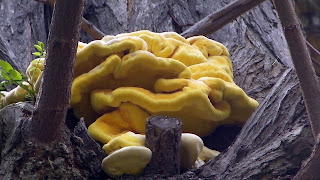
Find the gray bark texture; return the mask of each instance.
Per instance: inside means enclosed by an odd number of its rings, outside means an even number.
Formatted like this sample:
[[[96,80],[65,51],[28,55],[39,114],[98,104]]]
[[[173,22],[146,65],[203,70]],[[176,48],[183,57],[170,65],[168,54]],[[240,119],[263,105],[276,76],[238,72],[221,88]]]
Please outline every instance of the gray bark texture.
[[[187,172],[168,179],[290,179],[298,172],[303,161],[309,157],[314,141],[297,79],[288,49],[277,14],[270,1],[266,1],[243,15],[208,37],[225,44],[229,50],[233,64],[235,81],[248,95],[256,99],[260,104],[255,112],[241,130],[237,137],[229,147],[220,149],[222,153],[216,158],[198,169]],[[85,5],[84,17],[91,22],[107,35],[111,35],[145,29],[157,32],[170,31],[182,32],[189,27],[180,25],[194,24],[201,19],[231,2],[231,0],[218,0],[214,1],[198,0],[143,0],[139,1],[129,0],[86,0]],[[24,71],[32,58],[30,53],[34,51],[33,45],[38,40],[45,41],[51,16],[49,8],[34,1],[0,0],[0,57],[8,61],[13,62],[15,66]],[[11,148],[14,148],[14,142],[7,133],[15,131],[19,125],[19,120],[8,109],[0,111],[0,138],[1,156],[0,177],[5,175],[5,167],[14,167],[10,163],[17,159],[22,158],[22,154],[27,150],[19,149],[17,154],[8,155],[6,148],[11,144]],[[214,134],[205,139],[206,146],[216,149],[218,143],[230,144],[225,139],[231,134],[236,134],[232,130]],[[81,31],[81,41],[87,42],[93,40],[90,36]],[[65,160],[57,157],[53,151],[53,158],[49,162],[58,163]],[[101,157],[97,154],[93,158],[94,162],[98,162]],[[121,179],[136,179],[137,177],[126,176]],[[85,174],[74,169],[70,172]],[[149,176],[140,179],[156,179]],[[174,16],[177,22],[175,22],[169,12]],[[28,163],[32,163],[30,158]],[[14,159],[5,159],[9,157]]]
[[[150,162],[147,166],[145,170],[145,174],[152,175],[159,174],[163,177],[167,177],[176,175],[180,173],[180,157],[181,137],[181,133],[182,122],[178,119],[165,116],[153,116],[148,118],[146,126],[146,139],[145,143],[146,147],[152,151],[152,157]]]
[[[46,42],[47,37],[48,27],[46,27],[45,18],[44,6],[35,1],[21,0],[23,1],[13,0],[0,0],[0,18],[1,16],[0,25],[0,45],[2,40],[8,53],[4,53],[10,58],[12,64],[20,70],[25,71],[28,65],[31,60],[32,56],[31,52],[34,52],[35,50],[33,46],[38,41]],[[2,53],[3,49],[1,48],[0,52]]]
[[[24,131],[26,121],[29,121],[30,117],[34,110],[33,105],[23,102],[7,106],[0,111],[0,150],[1,154],[0,159],[0,179],[10,180],[21,179],[27,180],[34,179],[103,179],[107,177],[102,171],[101,166],[101,159],[105,157],[106,155],[95,141],[87,134],[87,130],[83,120],[81,120],[76,124],[71,123],[70,113],[69,117],[65,127],[62,131],[66,131],[66,135],[63,140],[52,143],[50,146],[45,146],[27,140],[26,135],[28,131]]]

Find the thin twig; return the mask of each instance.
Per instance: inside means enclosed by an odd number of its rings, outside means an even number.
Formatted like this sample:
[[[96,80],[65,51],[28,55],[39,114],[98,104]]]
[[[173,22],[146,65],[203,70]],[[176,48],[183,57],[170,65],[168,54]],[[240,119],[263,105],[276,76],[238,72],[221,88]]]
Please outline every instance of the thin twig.
[[[311,49],[310,50],[318,56],[320,57],[320,53],[315,47],[314,49],[314,45],[313,47],[307,40],[306,42],[307,46]]]
[[[306,43],[310,50],[316,54],[316,55],[320,57],[320,53],[317,49],[312,46],[312,44],[310,44],[306,39]],[[311,57],[311,59],[314,65],[315,65],[320,68],[320,62],[319,62],[315,59]]]
[[[318,67],[320,68],[320,63],[315,59],[311,57],[312,62]]]
[[[87,33],[93,38],[97,40],[103,39],[102,38],[106,35],[102,32],[95,26],[89,21],[84,18],[82,18],[82,20],[81,29],[85,31]]]
[[[256,6],[262,3],[265,0],[237,0],[229,4],[225,7],[220,10],[213,13],[204,18],[188,29],[182,33],[180,34],[183,36],[187,38],[192,36],[199,35],[207,35],[211,34],[230,22],[234,20],[241,15]]]
[[[310,121],[312,126],[313,132],[315,138],[320,132],[320,120],[319,122],[320,113],[319,109],[320,105],[320,86],[317,78],[314,71],[307,48],[305,39],[300,28],[300,25],[294,13],[292,2],[289,0],[283,0],[279,1],[274,1],[281,23],[283,27],[286,38],[292,58],[293,63],[295,67],[305,101]]]
[[[315,48],[313,48],[315,47],[311,45],[313,44],[310,44],[306,39],[306,43],[310,50],[318,56],[320,57],[320,52]],[[315,65],[320,68],[320,62],[317,62],[319,61],[311,57],[311,59],[314,64]]]

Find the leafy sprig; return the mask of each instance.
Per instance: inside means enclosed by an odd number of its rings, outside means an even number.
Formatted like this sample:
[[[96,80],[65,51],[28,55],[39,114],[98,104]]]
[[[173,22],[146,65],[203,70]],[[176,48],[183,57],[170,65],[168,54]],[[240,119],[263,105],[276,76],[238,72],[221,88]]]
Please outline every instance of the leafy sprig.
[[[31,80],[28,79],[28,77],[13,68],[8,62],[1,60],[0,61],[0,76],[3,80],[0,84],[0,90],[6,90],[6,87],[10,85],[18,85],[29,93],[26,95],[26,99],[29,99],[35,101],[36,97],[36,92],[33,85],[32,81],[34,74],[37,69],[38,65],[40,61],[37,62],[36,67],[32,67],[35,69],[31,69],[28,71],[33,71],[32,75],[31,76]],[[39,57],[40,58],[45,58],[46,54],[46,49],[45,51],[44,43],[40,41],[38,41],[38,42],[34,47],[38,50],[37,52],[33,52],[32,54]],[[0,93],[0,95],[4,95],[1,92]]]
[[[6,86],[13,85],[17,85],[19,86],[28,92],[28,96],[31,97],[31,100],[35,100],[36,96],[35,91],[32,84],[25,75],[22,74],[18,71],[14,69],[13,68],[8,62],[1,60],[0,61],[0,77],[5,80],[1,82],[0,83],[0,90],[6,90]]]
[[[46,52],[45,47],[43,42],[39,41],[37,42],[39,43],[33,46],[39,51],[37,52],[33,52],[32,54],[41,58],[45,58],[46,54]]]

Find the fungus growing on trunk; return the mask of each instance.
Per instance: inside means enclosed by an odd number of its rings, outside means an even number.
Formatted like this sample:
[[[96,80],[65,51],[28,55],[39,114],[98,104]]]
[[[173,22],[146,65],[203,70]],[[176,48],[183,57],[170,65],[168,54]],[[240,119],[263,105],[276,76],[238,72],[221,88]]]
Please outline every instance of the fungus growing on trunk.
[[[75,74],[71,92],[71,105],[77,118],[84,117],[90,135],[99,142],[107,144],[103,147],[109,155],[119,151],[124,147],[135,146],[145,146],[143,141],[145,130],[146,118],[155,115],[164,115],[179,118],[182,122],[182,131],[188,133],[182,137],[190,137],[181,141],[187,144],[182,147],[189,147],[193,144],[197,144],[195,148],[184,148],[181,159],[183,167],[188,168],[192,167],[195,161],[200,158],[206,161],[220,153],[203,147],[203,141],[195,135],[203,137],[209,135],[217,127],[225,124],[244,123],[258,105],[257,101],[247,96],[243,90],[234,83],[233,78],[232,66],[227,49],[222,44],[202,36],[193,37],[186,39],[174,32],[156,33],[148,31],[139,31],[121,34],[114,36],[106,36],[101,40],[97,40],[87,44],[79,43],[77,58],[75,64]],[[189,143],[195,139],[200,139],[199,143]],[[107,174],[112,172],[106,169]],[[108,162],[104,160],[104,165]]]
[[[78,118],[84,117],[90,135],[96,140],[104,144],[103,148],[109,155],[103,161],[104,171],[114,177],[125,173],[138,174],[142,172],[145,165],[150,161],[151,155],[140,156],[142,152],[152,153],[144,146],[146,119],[154,115],[162,115],[179,118],[182,122],[182,148],[181,165],[184,169],[193,167],[196,160],[208,161],[220,153],[204,147],[201,138],[210,134],[220,125],[239,123],[245,123],[257,106],[258,102],[247,96],[245,92],[233,82],[232,66],[227,49],[222,44],[202,36],[193,37],[186,39],[174,32],[156,33],[148,31],[136,31],[138,32],[120,34],[115,36],[106,36],[101,40],[96,40],[86,44],[79,41],[75,63],[74,76],[71,91],[71,107]],[[44,59],[37,59],[31,62],[27,70],[27,77],[37,91],[41,81]],[[4,92],[0,97],[1,106],[16,102],[23,101],[27,92],[19,86],[9,92]],[[139,153],[132,155],[136,157],[146,157],[140,165],[133,171],[129,170],[125,164],[114,163],[120,158],[132,158],[128,156],[132,150]]]

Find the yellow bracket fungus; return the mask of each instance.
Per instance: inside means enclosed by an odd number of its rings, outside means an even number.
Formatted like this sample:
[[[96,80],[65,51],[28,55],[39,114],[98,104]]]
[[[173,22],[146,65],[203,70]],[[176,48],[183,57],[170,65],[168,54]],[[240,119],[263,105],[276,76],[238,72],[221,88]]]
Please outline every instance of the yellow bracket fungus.
[[[183,132],[193,133],[197,135],[184,134],[182,139],[183,145],[182,156],[182,166],[186,168],[192,167],[197,158],[207,161],[219,153],[206,148],[196,135],[203,137],[208,135],[218,126],[223,124],[244,123],[258,105],[256,101],[246,95],[244,91],[234,83],[232,66],[227,49],[222,44],[202,36],[193,37],[186,39],[174,32],[156,33],[148,31],[136,31],[138,32],[120,34],[115,36],[107,36],[100,40],[94,41],[88,44],[79,43],[77,57],[75,64],[75,73],[71,93],[71,105],[77,118],[84,117],[87,125],[89,134],[98,141],[105,144],[103,148],[109,155],[119,151],[124,147],[137,146],[144,146],[144,136],[146,119],[153,115],[165,115],[180,118],[183,123]],[[109,170],[105,171],[115,176],[118,172],[114,174]],[[191,148],[192,144],[196,144],[195,148]]]
[[[84,117],[90,135],[96,140],[104,144],[103,148],[108,155],[103,161],[102,165],[105,172],[114,177],[124,174],[140,174],[149,162],[152,154],[148,148],[144,147],[146,118],[155,115],[165,115],[182,119],[182,128],[181,167],[186,168],[193,168],[198,161],[207,161],[219,154],[219,152],[204,147],[201,138],[208,135],[216,129],[219,125],[226,124],[243,123],[247,120],[258,105],[257,101],[247,96],[245,92],[234,83],[232,64],[229,58],[229,53],[225,46],[203,36],[197,36],[186,39],[175,32],[154,33],[149,31],[138,31],[114,36],[106,36],[101,40],[93,41],[87,44],[79,41],[74,70],[74,78],[71,90],[71,107],[78,118]],[[31,62],[26,73],[29,81],[33,84],[33,88],[37,91],[40,85],[44,62],[42,57]],[[11,91],[0,94],[0,106],[4,106],[14,102],[23,101],[27,92],[19,86]]]
[[[207,161],[219,154],[219,152],[204,147],[201,138],[208,135],[216,129],[219,125],[226,124],[243,123],[247,120],[258,105],[257,101],[247,96],[245,92],[234,83],[232,64],[229,58],[229,53],[225,46],[203,36],[197,36],[186,39],[175,32],[154,33],[149,31],[138,31],[114,36],[106,36],[101,40],[96,40],[86,44],[79,41],[74,70],[74,78],[71,90],[71,107],[78,118],[84,117],[90,135],[96,140],[104,144],[103,148],[108,155],[103,161],[102,165],[105,172],[114,177],[124,174],[131,174],[136,175],[142,173],[144,168],[150,161],[152,154],[148,148],[144,147],[146,118],[155,115],[165,115],[181,119],[182,125],[181,167],[186,168],[193,168],[200,160]],[[44,62],[42,57],[31,62],[26,73],[29,81],[33,84],[33,88],[37,91],[40,85]],[[11,91],[0,94],[0,107],[16,102],[24,100],[27,92],[19,86]]]
[[[222,44],[201,36],[193,37],[186,39],[175,33],[155,33],[148,31],[140,31],[131,33],[120,34],[116,36],[107,36],[100,40],[94,41],[88,44],[79,43],[75,71],[75,77],[72,87],[72,95],[71,104],[77,117],[84,117],[87,125],[91,124],[99,117],[106,113],[113,113],[124,103],[129,102],[137,106],[149,116],[158,114],[179,117],[183,122],[183,131],[194,133],[204,137],[209,134],[220,124],[239,122],[245,122],[257,106],[257,102],[246,95],[233,81],[232,67],[228,51]],[[116,126],[114,122],[108,126]],[[130,121],[128,117],[125,121]]]
[[[136,32],[120,34],[115,36],[106,36],[101,40],[97,40],[87,44],[79,43],[76,59],[74,79],[71,90],[71,105],[77,118],[84,117],[86,123],[89,127],[88,131],[91,136],[98,141],[105,144],[104,149],[109,155],[108,157],[126,147],[144,146],[145,120],[152,115],[165,115],[181,119],[183,124],[182,129],[184,133],[192,133],[197,135],[184,135],[190,139],[182,140],[186,144],[188,155],[182,155],[182,165],[186,168],[192,167],[195,161],[200,158],[205,161],[216,156],[218,152],[205,148],[197,136],[206,136],[213,132],[217,126],[224,124],[245,123],[258,105],[257,101],[247,96],[245,92],[234,83],[232,64],[229,58],[229,53],[225,46],[202,35],[186,39],[175,32],[155,33],[148,31],[138,31]],[[111,161],[104,160],[104,170],[114,176],[128,172],[120,170],[114,173],[105,166]],[[132,174],[141,173],[141,168]],[[195,148],[190,148],[192,144],[197,144]],[[195,154],[191,158],[190,154]]]

